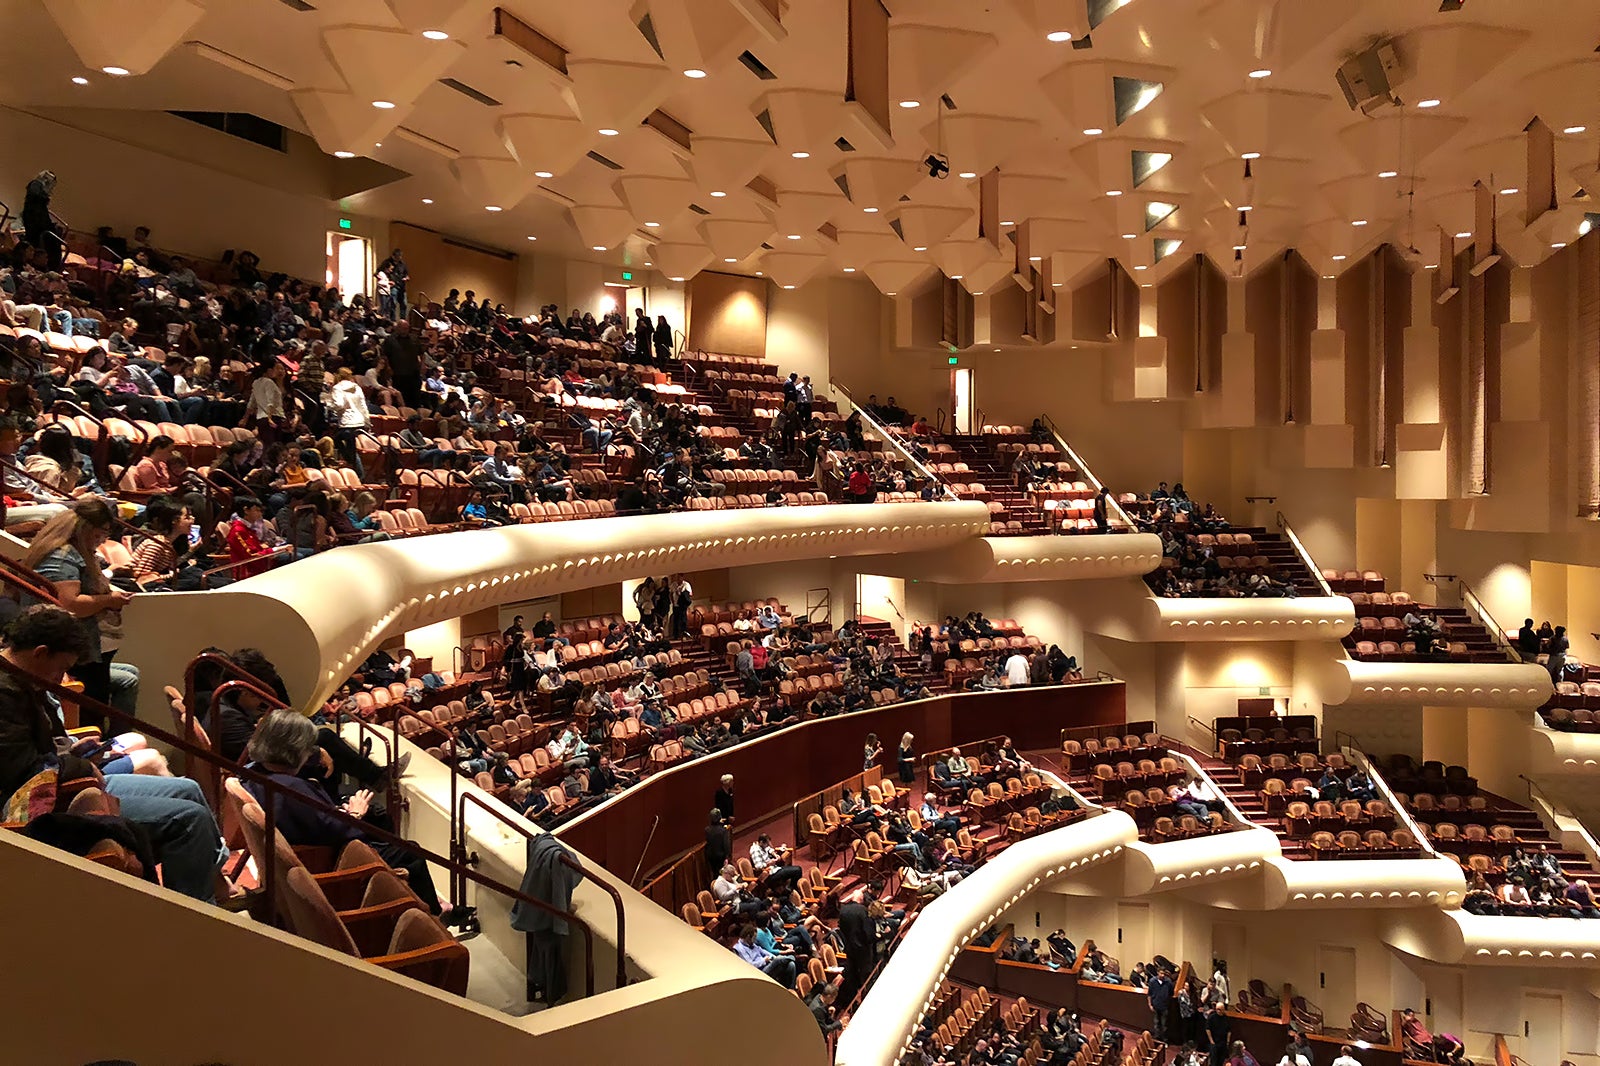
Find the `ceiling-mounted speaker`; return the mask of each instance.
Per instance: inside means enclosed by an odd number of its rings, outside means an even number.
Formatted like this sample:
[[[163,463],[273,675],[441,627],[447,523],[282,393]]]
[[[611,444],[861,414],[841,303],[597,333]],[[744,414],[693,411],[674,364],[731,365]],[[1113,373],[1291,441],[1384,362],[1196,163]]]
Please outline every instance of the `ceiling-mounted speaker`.
[[[1336,73],[1336,79],[1351,109],[1361,111],[1366,114],[1387,106],[1396,106],[1400,102],[1393,96],[1392,85],[1400,79],[1399,60],[1391,44],[1383,43],[1348,58]]]

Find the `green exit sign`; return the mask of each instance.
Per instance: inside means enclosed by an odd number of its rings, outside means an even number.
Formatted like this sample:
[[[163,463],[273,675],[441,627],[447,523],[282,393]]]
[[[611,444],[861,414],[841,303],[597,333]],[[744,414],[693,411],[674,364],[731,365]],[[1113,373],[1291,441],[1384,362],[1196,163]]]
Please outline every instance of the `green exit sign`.
[[[353,223],[351,219],[345,218],[340,218],[338,221],[338,227],[342,230],[351,230],[353,227]]]
[[[621,275],[622,280],[627,281],[633,280],[633,273],[629,271],[624,271]]]
[[[948,365],[957,365],[959,361],[957,356],[949,356],[948,359]]]

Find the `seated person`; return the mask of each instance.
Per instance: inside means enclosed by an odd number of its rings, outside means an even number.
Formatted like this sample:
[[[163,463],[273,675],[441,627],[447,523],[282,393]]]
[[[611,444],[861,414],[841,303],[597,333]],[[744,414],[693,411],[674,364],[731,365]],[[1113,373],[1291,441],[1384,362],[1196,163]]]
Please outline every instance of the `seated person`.
[[[710,889],[713,897],[722,909],[723,914],[753,915],[764,909],[767,904],[747,891],[736,867],[730,862],[723,865],[718,876],[711,884]]]
[[[292,845],[327,846],[337,850],[352,840],[363,839],[390,865],[407,871],[409,886],[434,916],[447,912],[447,905],[439,901],[427,860],[418,852],[375,838],[366,838],[357,824],[336,818],[318,809],[292,800],[251,780],[244,785],[263,805],[273,802],[276,829]],[[259,722],[247,748],[248,767],[268,776],[282,791],[307,798],[317,804],[339,806],[324,788],[299,776],[309,760],[319,751],[315,726],[303,715],[289,710],[274,710]],[[359,821],[366,815],[373,795],[363,788],[341,807],[348,816]],[[451,915],[453,921],[463,916],[463,907]]]
[[[749,849],[750,858],[753,866],[768,890],[786,893],[793,889],[803,873],[802,868],[788,863],[791,849],[784,847],[774,847],[768,834],[762,833]]]
[[[755,925],[747,925],[741,932],[739,939],[733,946],[734,952],[785,987],[793,987],[796,976],[796,963],[792,956],[774,954],[756,944],[757,931]]]
[[[964,792],[979,785],[979,780],[970,764],[963,756],[959,748],[954,748],[945,763],[952,783],[959,786]]]

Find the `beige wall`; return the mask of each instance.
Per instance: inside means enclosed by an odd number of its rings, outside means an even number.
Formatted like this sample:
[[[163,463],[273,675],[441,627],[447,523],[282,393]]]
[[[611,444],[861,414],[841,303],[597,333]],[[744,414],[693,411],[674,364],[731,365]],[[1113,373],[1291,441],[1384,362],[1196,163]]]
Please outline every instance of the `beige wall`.
[[[390,247],[402,248],[409,269],[408,296],[415,303],[424,295],[441,304],[451,288],[459,289],[463,295],[469,290],[474,291],[479,302],[506,303],[510,309],[518,291],[519,257],[467,245],[435,231],[399,222],[390,225]],[[375,250],[380,261],[391,248],[380,247]]]
[[[707,271],[695,276],[689,283],[688,296],[689,347],[710,352],[764,358],[766,353],[768,316],[767,301],[768,284],[763,280]]]

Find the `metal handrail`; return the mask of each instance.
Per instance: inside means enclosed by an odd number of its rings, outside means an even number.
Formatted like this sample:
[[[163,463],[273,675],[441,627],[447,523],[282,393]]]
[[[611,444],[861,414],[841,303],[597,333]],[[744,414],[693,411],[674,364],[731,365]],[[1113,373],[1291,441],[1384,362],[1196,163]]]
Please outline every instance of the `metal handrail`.
[[[1278,511],[1276,515],[1276,521],[1280,531],[1295,549],[1302,562],[1311,573],[1325,596],[1334,596],[1331,587],[1312,557],[1290,525],[1282,512]]]
[[[544,901],[471,870],[453,860],[353,816],[339,808],[296,791],[287,790],[268,775],[248,766],[237,766],[186,738],[181,738],[96,699],[29,672],[0,655],[0,670],[19,678],[28,688],[53,694],[57,699],[91,709],[108,723],[116,722],[204,764],[209,764],[243,781],[259,784],[274,801],[263,803],[264,835],[268,841],[274,839],[277,800],[285,800],[317,812],[365,836],[407,851],[483,887],[576,925],[584,935],[591,979],[586,987],[586,996],[594,995],[592,976],[593,934],[585,921]],[[266,911],[273,914],[276,902],[274,869],[277,861],[275,848],[267,847],[265,856],[258,856]]]
[[[1382,795],[1399,822],[1403,823],[1417,842],[1419,850],[1426,855],[1437,857],[1439,853],[1432,845],[1430,837],[1425,833],[1376,767],[1372,758],[1365,750],[1354,735],[1342,730],[1335,730],[1335,745],[1346,750],[1351,758],[1357,761],[1375,787]]]
[[[830,388],[842,392],[852,412],[860,414],[864,425],[868,427],[903,458],[906,463],[924,478],[940,485],[945,499],[954,500],[958,498],[945,480],[914,457],[884,425],[864,407],[858,404],[849,389],[835,378],[829,377]]]
[[[1044,413],[1040,416],[1050,430],[1057,445],[1072,462],[1078,471],[1097,492],[1106,486],[1092,471],[1077,452],[1073,449],[1048,413]],[[1108,506],[1121,521],[1124,527],[1135,533],[1139,528],[1121,505],[1116,496],[1107,490]]]
[[[452,807],[455,814],[452,826],[451,841],[452,855],[465,866],[474,865],[477,857],[466,849],[465,807],[470,802],[528,841],[534,840],[535,833],[514,821],[505,813],[494,808],[477,792],[461,792]],[[563,853],[559,861],[579,875],[581,879],[591,882],[611,897],[615,909],[617,924],[617,946],[616,989],[627,985],[626,960],[625,910],[620,893],[608,883],[594,876],[579,862]],[[589,986],[593,986],[593,959],[592,952],[587,960],[588,970],[586,976]],[[452,769],[453,788],[457,775]]]
[[[1495,643],[1507,657],[1510,662],[1519,663],[1526,662],[1518,648],[1510,642],[1505,632],[1495,620],[1481,600],[1463,579],[1457,582],[1458,596],[1466,612],[1488,631]]]

